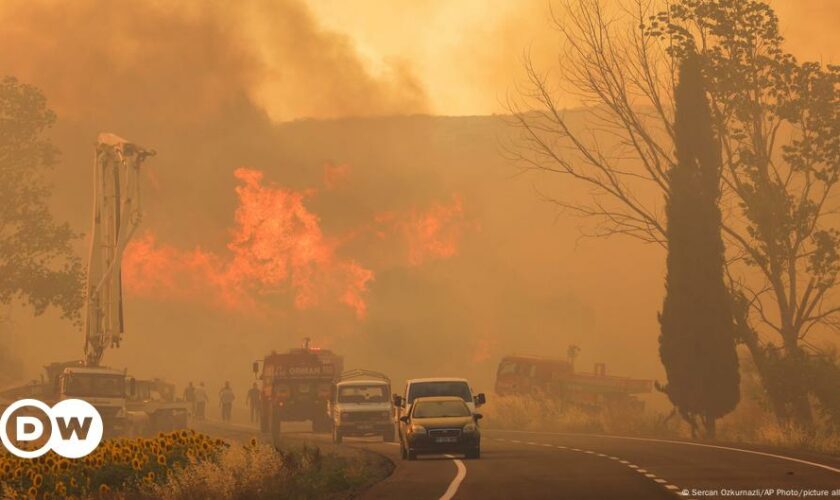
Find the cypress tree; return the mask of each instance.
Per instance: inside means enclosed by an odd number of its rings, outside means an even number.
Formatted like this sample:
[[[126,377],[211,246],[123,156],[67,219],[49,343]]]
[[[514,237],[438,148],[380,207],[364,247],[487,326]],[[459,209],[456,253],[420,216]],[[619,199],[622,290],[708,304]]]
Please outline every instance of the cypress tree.
[[[721,213],[719,209],[721,165],[720,145],[714,134],[710,109],[697,56],[690,55],[681,62],[678,85],[675,90],[675,135],[677,163],[669,172],[670,189],[666,204],[668,252],[667,259],[666,294],[660,318],[660,357],[667,372],[667,384],[663,389],[680,414],[696,428],[698,418],[708,438],[714,438],[716,420],[734,409],[739,400],[739,372],[734,340],[734,326],[724,276],[724,247],[721,235]]]

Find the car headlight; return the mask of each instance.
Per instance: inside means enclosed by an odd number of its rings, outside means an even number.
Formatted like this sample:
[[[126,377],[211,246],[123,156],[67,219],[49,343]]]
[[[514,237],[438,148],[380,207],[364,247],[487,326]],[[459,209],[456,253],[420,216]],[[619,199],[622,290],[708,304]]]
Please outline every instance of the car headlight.
[[[475,423],[467,423],[463,428],[463,432],[466,433],[473,433],[477,431],[477,427]]]
[[[426,432],[426,428],[420,425],[414,424],[410,426],[410,433],[415,434],[425,434]]]

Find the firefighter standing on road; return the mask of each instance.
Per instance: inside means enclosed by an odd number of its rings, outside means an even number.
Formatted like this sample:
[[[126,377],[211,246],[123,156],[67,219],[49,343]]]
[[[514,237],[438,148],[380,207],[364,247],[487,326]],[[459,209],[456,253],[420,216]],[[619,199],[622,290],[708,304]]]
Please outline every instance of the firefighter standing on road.
[[[192,382],[189,382],[187,386],[184,391],[184,399],[190,406],[191,411],[195,412],[195,388]]]
[[[247,403],[250,409],[250,421],[253,423],[259,421],[260,415],[260,404],[261,398],[260,392],[258,388],[257,383],[254,383],[252,387],[248,392],[247,397]]]
[[[235,396],[229,382],[225,382],[224,386],[219,393],[219,398],[223,421],[228,422],[231,420],[232,406]]]
[[[200,382],[199,387],[196,388],[194,396],[195,400],[195,416],[202,421],[205,417],[206,404],[208,400],[208,396],[204,386],[204,382]]]

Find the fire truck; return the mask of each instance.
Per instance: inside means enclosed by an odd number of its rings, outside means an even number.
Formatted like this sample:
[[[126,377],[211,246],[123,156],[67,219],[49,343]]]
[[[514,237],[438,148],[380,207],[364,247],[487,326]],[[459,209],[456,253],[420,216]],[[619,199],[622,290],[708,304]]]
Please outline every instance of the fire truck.
[[[644,410],[644,402],[636,398],[634,394],[651,393],[654,381],[618,376],[606,375],[606,364],[597,362],[592,373],[575,372],[572,360],[553,359],[535,356],[525,356],[515,355],[503,357],[497,371],[495,391],[498,396],[517,395],[555,398],[572,406],[591,411],[606,409],[611,411],[640,412]]]
[[[261,382],[261,432],[270,433],[275,442],[279,438],[282,422],[311,420],[314,432],[330,432],[332,423],[328,413],[328,404],[331,397],[333,385],[343,371],[343,358],[328,350],[311,346],[311,339],[305,338],[303,347],[290,350],[284,353],[274,351],[260,360],[254,362],[252,368],[255,375]]]

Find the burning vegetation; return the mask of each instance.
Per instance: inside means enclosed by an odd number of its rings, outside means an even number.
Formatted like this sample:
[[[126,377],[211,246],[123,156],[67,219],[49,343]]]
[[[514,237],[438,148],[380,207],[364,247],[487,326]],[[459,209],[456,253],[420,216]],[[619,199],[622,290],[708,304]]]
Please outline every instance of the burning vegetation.
[[[240,312],[266,312],[266,298],[287,294],[296,309],[312,308],[324,303],[339,303],[352,309],[358,319],[365,318],[368,286],[376,273],[352,259],[341,255],[342,246],[349,238],[324,235],[320,218],[306,207],[306,201],[321,193],[313,188],[299,191],[264,183],[264,172],[248,168],[238,168],[233,174],[240,184],[235,188],[238,204],[234,214],[235,227],[231,231],[226,253],[220,254],[197,247],[192,250],[183,250],[159,242],[153,231],[148,231],[126,249],[123,273],[128,290],[137,295],[166,300],[204,300]],[[380,240],[394,240],[397,247],[404,247],[405,259],[409,266],[418,266],[429,260],[450,258],[457,254],[460,241],[466,228],[462,200],[456,195],[450,202],[435,202],[427,209],[414,209],[407,213],[393,211],[377,214],[371,232],[365,228],[353,231],[350,238],[375,237]],[[329,167],[325,171],[325,182],[329,190],[350,171],[348,166]]]

